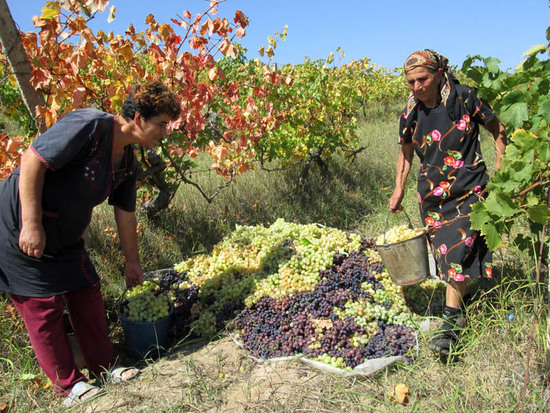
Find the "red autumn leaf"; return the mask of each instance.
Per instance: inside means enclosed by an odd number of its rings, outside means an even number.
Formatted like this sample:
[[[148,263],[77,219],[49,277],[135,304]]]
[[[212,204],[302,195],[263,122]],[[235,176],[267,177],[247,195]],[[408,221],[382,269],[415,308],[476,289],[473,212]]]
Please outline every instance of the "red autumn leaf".
[[[236,24],[237,24],[244,28],[248,25],[249,21],[242,11],[238,10],[237,10],[235,14],[234,20]]]
[[[85,100],[86,96],[86,88],[82,86],[75,88],[72,98],[73,100],[73,105],[76,107],[83,107],[84,105]]]

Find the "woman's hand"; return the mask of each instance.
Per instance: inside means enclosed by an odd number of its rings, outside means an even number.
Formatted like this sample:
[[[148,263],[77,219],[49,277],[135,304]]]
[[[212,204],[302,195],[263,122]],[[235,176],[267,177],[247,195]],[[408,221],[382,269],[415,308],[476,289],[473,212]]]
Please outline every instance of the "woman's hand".
[[[400,190],[396,188],[392,196],[389,201],[389,208],[391,212],[395,213],[400,212],[403,208],[401,204],[402,201],[404,197],[404,190]]]
[[[23,224],[20,234],[19,239],[19,246],[24,253],[31,257],[38,258],[42,256],[46,243],[46,235],[42,225],[37,223],[35,224]]]
[[[139,263],[127,263],[125,266],[125,274],[126,288],[129,289],[133,288],[134,286],[143,284],[143,271]]]

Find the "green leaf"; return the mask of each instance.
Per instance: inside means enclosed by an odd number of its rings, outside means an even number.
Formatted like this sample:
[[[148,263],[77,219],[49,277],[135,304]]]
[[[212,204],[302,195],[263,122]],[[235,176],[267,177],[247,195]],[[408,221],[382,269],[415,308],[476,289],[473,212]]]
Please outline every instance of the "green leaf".
[[[500,113],[500,117],[503,121],[511,124],[515,128],[519,128],[523,127],[524,122],[529,121],[528,109],[528,105],[524,102],[519,102],[506,106],[504,106]]]
[[[494,250],[498,248],[502,243],[502,238],[496,226],[489,223],[485,223],[481,229],[481,233],[485,236],[487,245],[490,250]]]
[[[533,175],[534,163],[533,165],[534,157],[533,152],[530,152],[518,161],[514,161],[510,167],[513,171],[513,176],[510,177],[514,185],[524,181],[529,181]]]
[[[516,206],[510,197],[503,193],[493,192],[487,197],[484,203],[487,210],[490,214],[494,214],[498,217],[502,217],[507,218],[514,216],[516,213]]]
[[[36,374],[30,373],[23,373],[19,375],[18,379],[21,381],[31,381],[37,378],[38,377]]]
[[[537,115],[542,117],[547,121],[545,122],[550,123],[550,97],[546,96],[543,96],[539,101],[539,109]]]
[[[60,5],[58,1],[50,1],[46,2],[45,6],[41,11],[42,13],[41,18],[45,20],[50,20],[56,17],[60,12]]]
[[[535,135],[523,129],[519,129],[512,134],[511,139],[517,150],[522,149],[523,153],[519,152],[514,155],[516,156],[520,156],[525,159],[525,153],[529,151],[537,149],[540,143]]]
[[[547,222],[550,216],[550,209],[547,205],[541,204],[527,208],[527,213],[530,220],[540,224],[543,224]]]
[[[525,52],[524,53],[522,56],[524,57],[528,56],[535,55],[540,52],[544,52],[546,50],[546,46],[544,45],[536,45],[534,46],[533,46]]]
[[[538,138],[541,140],[541,144],[537,150],[537,153],[542,162],[546,163],[550,163],[550,143],[547,139],[543,141],[543,138]]]
[[[480,202],[473,205],[472,208],[473,212],[470,215],[471,225],[473,229],[480,230],[486,223],[491,221],[491,217],[485,208],[484,202]]]
[[[496,73],[500,72],[499,64],[501,63],[501,62],[498,58],[489,57],[484,59],[485,64],[488,70],[492,73]]]

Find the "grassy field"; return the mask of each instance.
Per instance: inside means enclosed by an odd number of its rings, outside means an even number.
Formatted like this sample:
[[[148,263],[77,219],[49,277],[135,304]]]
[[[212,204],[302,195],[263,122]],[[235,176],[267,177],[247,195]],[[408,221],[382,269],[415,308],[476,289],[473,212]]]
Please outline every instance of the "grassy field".
[[[550,404],[549,369],[543,340],[545,321],[542,310],[546,299],[542,289],[533,282],[533,264],[528,257],[520,256],[510,244],[495,252],[495,281],[476,284],[474,298],[467,307],[468,320],[462,352],[454,363],[443,363],[426,348],[432,332],[421,333],[419,356],[410,363],[397,363],[369,377],[344,377],[320,372],[297,362],[257,363],[231,341],[225,332],[208,342],[185,341],[175,344],[162,359],[140,363],[143,372],[139,379],[124,385],[109,385],[107,395],[72,411],[188,412],[484,412],[547,411]],[[207,252],[237,225],[269,224],[280,218],[299,223],[318,223],[375,237],[382,232],[387,215],[387,202],[392,191],[398,150],[396,118],[400,106],[373,109],[361,122],[358,132],[365,149],[353,161],[339,155],[329,162],[330,176],[323,178],[315,167],[306,184],[298,188],[299,168],[277,173],[256,170],[246,174],[209,204],[192,187],[181,187],[169,210],[153,220],[139,213],[140,248],[145,271],[166,268],[198,253]],[[36,362],[22,323],[5,294],[0,293],[0,412],[57,412],[63,410],[59,399],[54,395]],[[97,209],[87,239],[92,258],[102,276],[106,309],[113,340],[119,353],[122,347],[122,333],[115,311],[123,293],[122,264],[111,210],[104,204]],[[419,224],[414,177],[411,176],[404,205],[415,224]],[[213,189],[219,182],[214,173],[206,172],[206,162],[196,177],[205,188]],[[411,389],[406,404],[398,404],[392,395],[399,382]],[[494,152],[491,140],[484,134],[482,142],[488,164],[492,165]],[[513,308],[515,319],[510,323],[508,315]],[[392,221],[405,218],[393,215]]]

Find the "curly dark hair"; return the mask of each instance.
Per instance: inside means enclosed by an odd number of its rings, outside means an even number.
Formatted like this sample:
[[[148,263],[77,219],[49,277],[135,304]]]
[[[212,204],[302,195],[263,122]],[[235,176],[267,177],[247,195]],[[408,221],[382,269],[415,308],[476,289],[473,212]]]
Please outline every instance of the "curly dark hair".
[[[130,93],[128,97],[123,104],[121,114],[125,119],[129,120],[134,118],[136,112],[142,115],[145,120],[158,115],[166,113],[175,121],[180,115],[181,111],[180,102],[175,93],[162,83],[158,81],[153,81],[142,85],[137,85]]]

